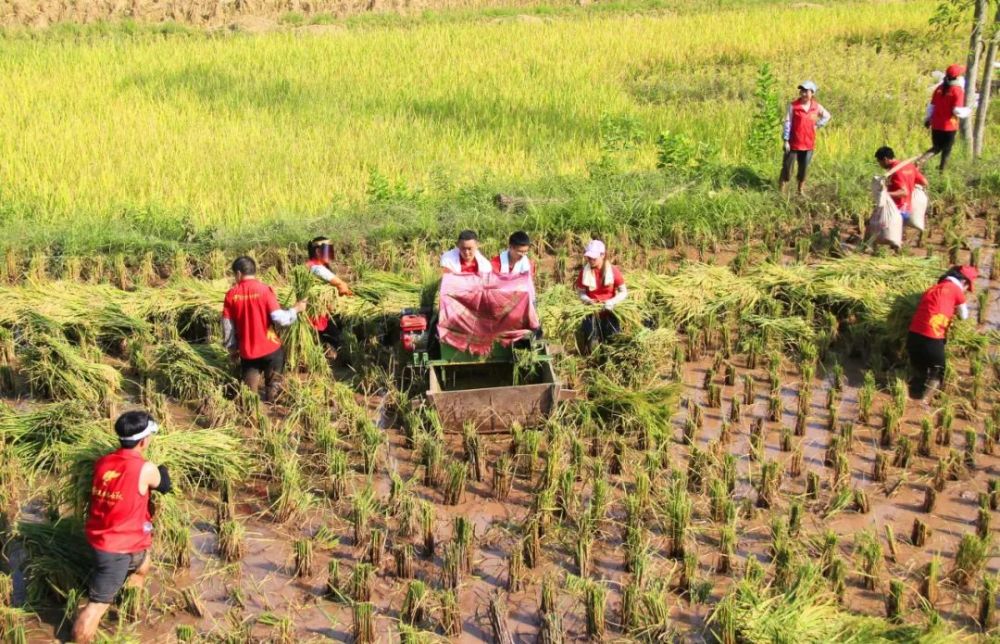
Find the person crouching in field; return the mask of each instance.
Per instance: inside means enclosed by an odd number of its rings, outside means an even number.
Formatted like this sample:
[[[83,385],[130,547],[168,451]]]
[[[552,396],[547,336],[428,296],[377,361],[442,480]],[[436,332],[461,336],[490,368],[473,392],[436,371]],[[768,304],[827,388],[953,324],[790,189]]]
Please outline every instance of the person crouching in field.
[[[307,247],[309,257],[306,264],[313,276],[335,288],[340,296],[353,296],[353,292],[347,283],[335,274],[331,267],[332,253],[332,244],[328,237],[316,237],[309,242]],[[332,323],[328,314],[324,313],[314,317],[310,317],[309,322],[317,332],[322,341],[331,346],[336,346],[339,340],[336,326]]]
[[[798,194],[803,194],[808,168],[812,160],[816,138],[816,131],[826,125],[831,117],[830,113],[815,100],[815,95],[818,89],[814,81],[806,81],[799,85],[799,98],[789,105],[783,127],[784,154],[779,184],[779,189],[784,192],[786,183],[791,180],[792,165],[797,165]]]
[[[875,153],[875,158],[880,167],[887,172],[886,187],[888,193],[899,210],[904,222],[909,224],[911,209],[911,203],[913,192],[917,185],[928,187],[928,181],[916,166],[912,163],[902,163],[895,158],[895,152],[891,147],[882,146]]]
[[[960,319],[968,319],[968,310],[966,302],[966,292],[972,293],[978,270],[972,266],[954,266],[941,277],[938,282],[924,293],[909,326],[907,349],[913,373],[910,385],[910,397],[927,401],[939,387],[945,370],[945,345],[948,331],[956,311]]]
[[[621,331],[620,321],[614,313],[614,307],[626,299],[628,294],[623,276],[619,268],[606,259],[606,247],[601,240],[591,240],[586,246],[584,254],[585,262],[581,268],[575,284],[580,300],[596,309],[593,315],[587,315],[582,322],[581,331],[587,347],[592,351],[598,343],[605,341]]]
[[[954,64],[946,69],[944,80],[934,90],[925,115],[924,126],[931,131],[932,146],[916,162],[922,164],[936,154],[941,154],[939,170],[943,172],[949,158],[959,129],[960,119],[968,117],[970,112],[965,106],[965,91],[963,86],[965,66]]]
[[[172,486],[166,467],[145,460],[144,454],[159,426],[147,412],[137,410],[123,413],[116,421],[114,428],[120,443],[119,449],[98,459],[95,464],[85,532],[87,540],[94,552],[95,566],[89,582],[87,603],[76,618],[73,629],[73,640],[79,644],[88,644],[94,639],[103,616],[123,586],[141,587],[151,567],[149,551],[152,541],[152,515],[150,507],[150,492],[169,493]]]
[[[236,259],[231,266],[236,285],[225,294],[222,315],[224,343],[233,358],[239,357],[243,382],[252,391],[257,394],[262,374],[265,381],[265,400],[271,402],[275,400],[284,366],[284,351],[273,325],[289,326],[297,319],[297,315],[306,309],[306,301],[300,301],[288,309],[280,309],[274,290],[256,279],[256,263],[252,258],[243,256]]]

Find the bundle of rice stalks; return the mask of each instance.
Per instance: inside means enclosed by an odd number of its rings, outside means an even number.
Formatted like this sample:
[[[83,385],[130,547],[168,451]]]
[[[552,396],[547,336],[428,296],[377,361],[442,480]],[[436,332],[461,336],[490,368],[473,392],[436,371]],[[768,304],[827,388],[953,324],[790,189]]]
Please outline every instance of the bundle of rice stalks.
[[[29,342],[22,349],[20,356],[21,371],[25,376],[33,394],[56,400],[71,400],[78,401],[92,409],[105,405],[113,395],[120,391],[122,377],[113,367],[92,361],[83,356],[80,350],[69,343],[64,336],[46,333],[31,333]]]
[[[709,318],[722,319],[727,313],[753,310],[765,294],[752,278],[736,276],[729,268],[697,263],[684,264],[676,273],[668,276],[645,273],[637,273],[629,277],[630,288],[637,290],[637,296],[645,301],[647,307],[655,311],[661,323],[679,329],[693,322],[699,322]]]
[[[60,451],[66,445],[77,444],[95,431],[100,431],[99,426],[104,421],[96,421],[88,411],[78,402],[60,402],[39,407],[30,411],[18,413],[8,408],[0,408],[0,437],[13,447],[20,461],[32,472],[53,471]]]
[[[677,334],[673,331],[665,328],[653,330],[641,329],[633,335],[620,334],[600,345],[590,358],[588,362],[615,383],[628,388],[640,389],[650,385],[665,371],[673,349],[677,341]]]
[[[72,591],[84,589],[93,566],[93,550],[85,539],[82,519],[64,518],[54,522],[21,522],[18,527],[18,534],[25,551],[24,571],[27,582],[27,597],[29,605],[39,605],[51,600],[58,600]]]
[[[182,340],[174,340],[163,344],[158,347],[153,358],[152,368],[164,390],[171,395],[183,401],[200,402],[210,398],[213,392],[220,386],[233,384],[235,380],[224,366],[224,359],[216,352],[222,350],[217,347],[210,349],[204,346],[198,350],[192,345]]]
[[[145,457],[155,463],[165,465],[170,472],[172,480],[180,487],[197,487],[227,481],[236,482],[242,480],[249,468],[250,456],[248,449],[234,428],[195,429],[175,429],[165,428],[155,435]],[[118,440],[110,427],[103,430],[95,426],[77,441],[63,446],[59,457],[65,465],[63,487],[66,498],[74,501],[77,509],[82,510],[88,500],[94,464],[98,458],[118,448]]]
[[[654,434],[665,435],[670,431],[671,421],[679,399],[680,386],[676,383],[648,387],[641,390],[632,390],[617,384],[601,372],[596,371],[591,374],[587,388],[588,400],[580,405],[581,411],[588,413],[593,417],[602,419],[610,429],[632,434],[648,432]]]
[[[311,303],[305,316],[301,316],[282,333],[282,343],[285,349],[287,366],[293,371],[301,369],[310,374],[321,374],[328,370],[326,359],[318,333],[308,319],[326,313],[310,301],[313,288],[318,282],[305,266],[296,266],[292,272],[290,282],[290,292],[286,300],[286,306],[290,306],[296,302],[304,300]]]
[[[146,344],[152,342],[154,338],[151,324],[144,319],[128,314],[116,303],[110,303],[101,308],[93,317],[93,321],[96,326],[98,342],[104,347],[124,353],[124,347],[128,344]]]

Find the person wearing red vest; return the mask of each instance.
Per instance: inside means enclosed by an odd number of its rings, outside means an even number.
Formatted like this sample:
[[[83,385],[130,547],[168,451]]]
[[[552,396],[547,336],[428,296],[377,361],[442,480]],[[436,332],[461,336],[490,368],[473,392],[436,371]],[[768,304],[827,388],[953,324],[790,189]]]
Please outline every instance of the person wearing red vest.
[[[516,231],[509,236],[508,249],[493,257],[491,263],[494,273],[501,274],[517,274],[528,273],[534,279],[536,272],[535,264],[528,255],[530,248],[530,239],[527,233],[523,231]]]
[[[335,274],[330,263],[332,259],[332,244],[329,238],[320,236],[311,240],[307,246],[309,258],[306,263],[312,275],[335,288],[340,296],[353,296],[353,292],[347,283]],[[331,346],[336,344],[339,340],[336,327],[332,324],[328,314],[323,314],[308,318],[309,322],[317,332],[322,340]]]
[[[830,113],[814,99],[818,89],[814,81],[806,81],[798,86],[800,94],[799,99],[791,103],[787,111],[783,129],[784,155],[779,183],[779,187],[783,192],[787,182],[791,179],[792,166],[797,164],[798,194],[803,193],[807,172],[813,156],[816,138],[816,131],[826,125],[831,117]]]
[[[954,63],[946,69],[944,81],[935,88],[926,111],[924,126],[931,130],[932,146],[917,161],[920,165],[936,154],[941,154],[939,170],[943,172],[950,156],[960,124],[960,119],[968,116],[970,111],[965,106],[965,91],[963,87],[965,67]]]
[[[580,301],[596,308],[594,315],[588,315],[583,319],[581,331],[588,350],[593,351],[599,343],[609,339],[622,331],[620,322],[613,309],[627,298],[628,293],[623,276],[619,268],[606,259],[606,246],[601,240],[591,240],[586,246],[584,254],[585,262],[579,272],[575,285]]]
[[[917,166],[912,163],[901,164],[895,157],[894,150],[886,145],[876,150],[875,157],[879,165],[888,172],[892,172],[886,180],[886,187],[890,196],[898,208],[903,218],[904,222],[908,222],[911,209],[911,197],[917,185],[927,188],[928,182]]]
[[[954,266],[933,286],[924,293],[909,326],[907,349],[913,373],[910,383],[910,394],[912,398],[927,400],[939,386],[945,369],[945,346],[947,335],[952,319],[957,313],[960,319],[968,319],[966,292],[972,293],[979,272],[972,266]]]
[[[73,642],[88,644],[94,639],[103,616],[122,586],[141,587],[151,567],[151,560],[148,553],[153,537],[150,491],[169,493],[172,487],[167,468],[145,460],[143,454],[159,427],[146,411],[137,410],[123,413],[116,421],[114,427],[121,448],[98,459],[95,463],[87,519],[84,527],[86,538],[94,553],[95,566],[88,585],[88,602],[77,616],[73,628]]]
[[[284,352],[274,325],[289,326],[297,319],[297,314],[305,311],[306,301],[300,301],[288,309],[280,309],[274,290],[256,279],[256,263],[252,258],[244,256],[236,259],[232,265],[235,284],[225,295],[222,314],[223,341],[233,359],[240,358],[242,380],[251,391],[257,393],[262,373],[265,381],[265,400],[273,402],[277,394],[280,376],[284,367]]]

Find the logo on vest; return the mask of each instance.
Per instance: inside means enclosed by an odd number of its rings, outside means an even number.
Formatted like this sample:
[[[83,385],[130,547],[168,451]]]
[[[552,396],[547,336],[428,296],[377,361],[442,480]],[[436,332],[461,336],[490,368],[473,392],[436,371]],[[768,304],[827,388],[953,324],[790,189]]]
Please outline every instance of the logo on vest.
[[[105,486],[121,476],[123,473],[112,470],[109,470],[102,475],[102,482]]]

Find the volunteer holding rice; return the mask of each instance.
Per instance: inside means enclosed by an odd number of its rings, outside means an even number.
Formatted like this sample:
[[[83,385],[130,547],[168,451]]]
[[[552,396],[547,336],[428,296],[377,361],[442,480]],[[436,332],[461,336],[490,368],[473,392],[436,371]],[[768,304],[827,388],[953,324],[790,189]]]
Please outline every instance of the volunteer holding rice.
[[[603,242],[595,239],[588,243],[584,252],[585,261],[576,280],[576,287],[580,300],[599,309],[595,313],[584,318],[581,328],[585,342],[591,347],[621,332],[621,324],[614,312],[614,307],[625,300],[628,294],[624,279],[619,268],[606,259],[606,248]]]

